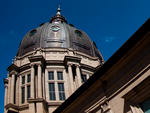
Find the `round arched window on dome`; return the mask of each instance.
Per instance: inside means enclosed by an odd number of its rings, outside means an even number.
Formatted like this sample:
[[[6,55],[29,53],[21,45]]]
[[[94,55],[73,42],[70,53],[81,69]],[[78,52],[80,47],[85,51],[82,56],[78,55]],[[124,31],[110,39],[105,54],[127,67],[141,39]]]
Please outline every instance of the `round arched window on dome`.
[[[29,35],[32,36],[38,31],[35,29],[32,30],[32,32],[31,30]]]
[[[82,37],[82,32],[78,30],[75,30],[76,35],[80,37]]]

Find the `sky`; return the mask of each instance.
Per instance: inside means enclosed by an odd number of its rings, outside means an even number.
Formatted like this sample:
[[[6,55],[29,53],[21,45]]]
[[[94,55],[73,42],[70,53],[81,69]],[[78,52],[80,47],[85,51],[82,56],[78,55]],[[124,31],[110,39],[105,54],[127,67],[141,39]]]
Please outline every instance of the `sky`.
[[[109,59],[113,55],[116,50],[120,48],[122,44],[130,38],[138,29],[150,16],[150,10],[149,3],[150,5],[150,0],[61,0],[62,15],[66,17],[68,23],[72,24],[76,27],[86,32],[89,36],[96,44],[103,56],[105,61]],[[32,29],[38,27],[41,23],[49,21],[51,17],[55,15],[59,2],[59,0],[1,0],[0,7],[0,54],[1,52],[0,59],[0,100],[1,98],[0,105],[0,113],[3,113],[4,99],[4,90],[3,79],[8,75],[6,70],[9,65],[11,65],[13,59],[16,55],[20,42],[25,34]]]

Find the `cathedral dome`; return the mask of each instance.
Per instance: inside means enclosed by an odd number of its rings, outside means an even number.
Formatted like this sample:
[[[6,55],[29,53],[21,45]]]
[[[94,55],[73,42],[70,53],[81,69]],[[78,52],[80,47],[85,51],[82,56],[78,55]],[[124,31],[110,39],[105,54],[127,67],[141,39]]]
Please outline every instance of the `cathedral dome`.
[[[49,22],[42,24],[38,27],[30,31],[26,34],[21,42],[17,55],[18,56],[22,56],[29,52],[31,52],[37,49],[38,48],[45,48],[43,49],[50,48],[71,48],[74,50],[84,53],[88,55],[97,57],[101,58],[101,56],[94,42],[92,42],[86,33],[76,28],[72,25],[67,23],[66,19],[60,14],[60,10],[59,8],[55,16],[51,18],[50,22]]]

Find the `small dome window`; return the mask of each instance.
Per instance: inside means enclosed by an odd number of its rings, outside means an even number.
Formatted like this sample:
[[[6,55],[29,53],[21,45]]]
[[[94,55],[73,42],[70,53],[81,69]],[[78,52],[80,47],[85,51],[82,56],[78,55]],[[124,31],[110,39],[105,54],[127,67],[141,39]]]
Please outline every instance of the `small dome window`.
[[[80,37],[82,37],[82,32],[78,30],[75,30],[76,35]]]
[[[32,30],[32,32],[31,30],[29,35],[32,36],[38,31],[35,29]]]
[[[76,27],[72,24],[68,24],[72,27]]]
[[[46,23],[42,23],[39,25],[40,27],[44,25]]]

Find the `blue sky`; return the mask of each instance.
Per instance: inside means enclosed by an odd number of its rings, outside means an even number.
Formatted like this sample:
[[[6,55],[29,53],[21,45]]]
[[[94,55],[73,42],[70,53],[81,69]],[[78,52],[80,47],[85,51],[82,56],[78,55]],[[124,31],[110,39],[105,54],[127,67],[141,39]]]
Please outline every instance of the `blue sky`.
[[[95,41],[105,60],[107,60],[126,40],[146,21],[150,16],[150,10],[149,3],[150,5],[150,0],[62,0],[62,14],[67,18],[68,22],[74,25],[78,28],[81,29],[87,33],[93,41]],[[3,103],[4,93],[3,78],[5,78],[7,74],[6,68],[11,64],[12,60],[16,54],[20,42],[23,37],[26,33],[28,31],[38,26],[42,23],[49,21],[50,17],[54,15],[56,11],[58,4],[58,0],[1,0],[0,7],[0,54],[1,52],[0,59],[0,99],[1,97],[0,106],[0,113],[4,112],[3,111]]]

